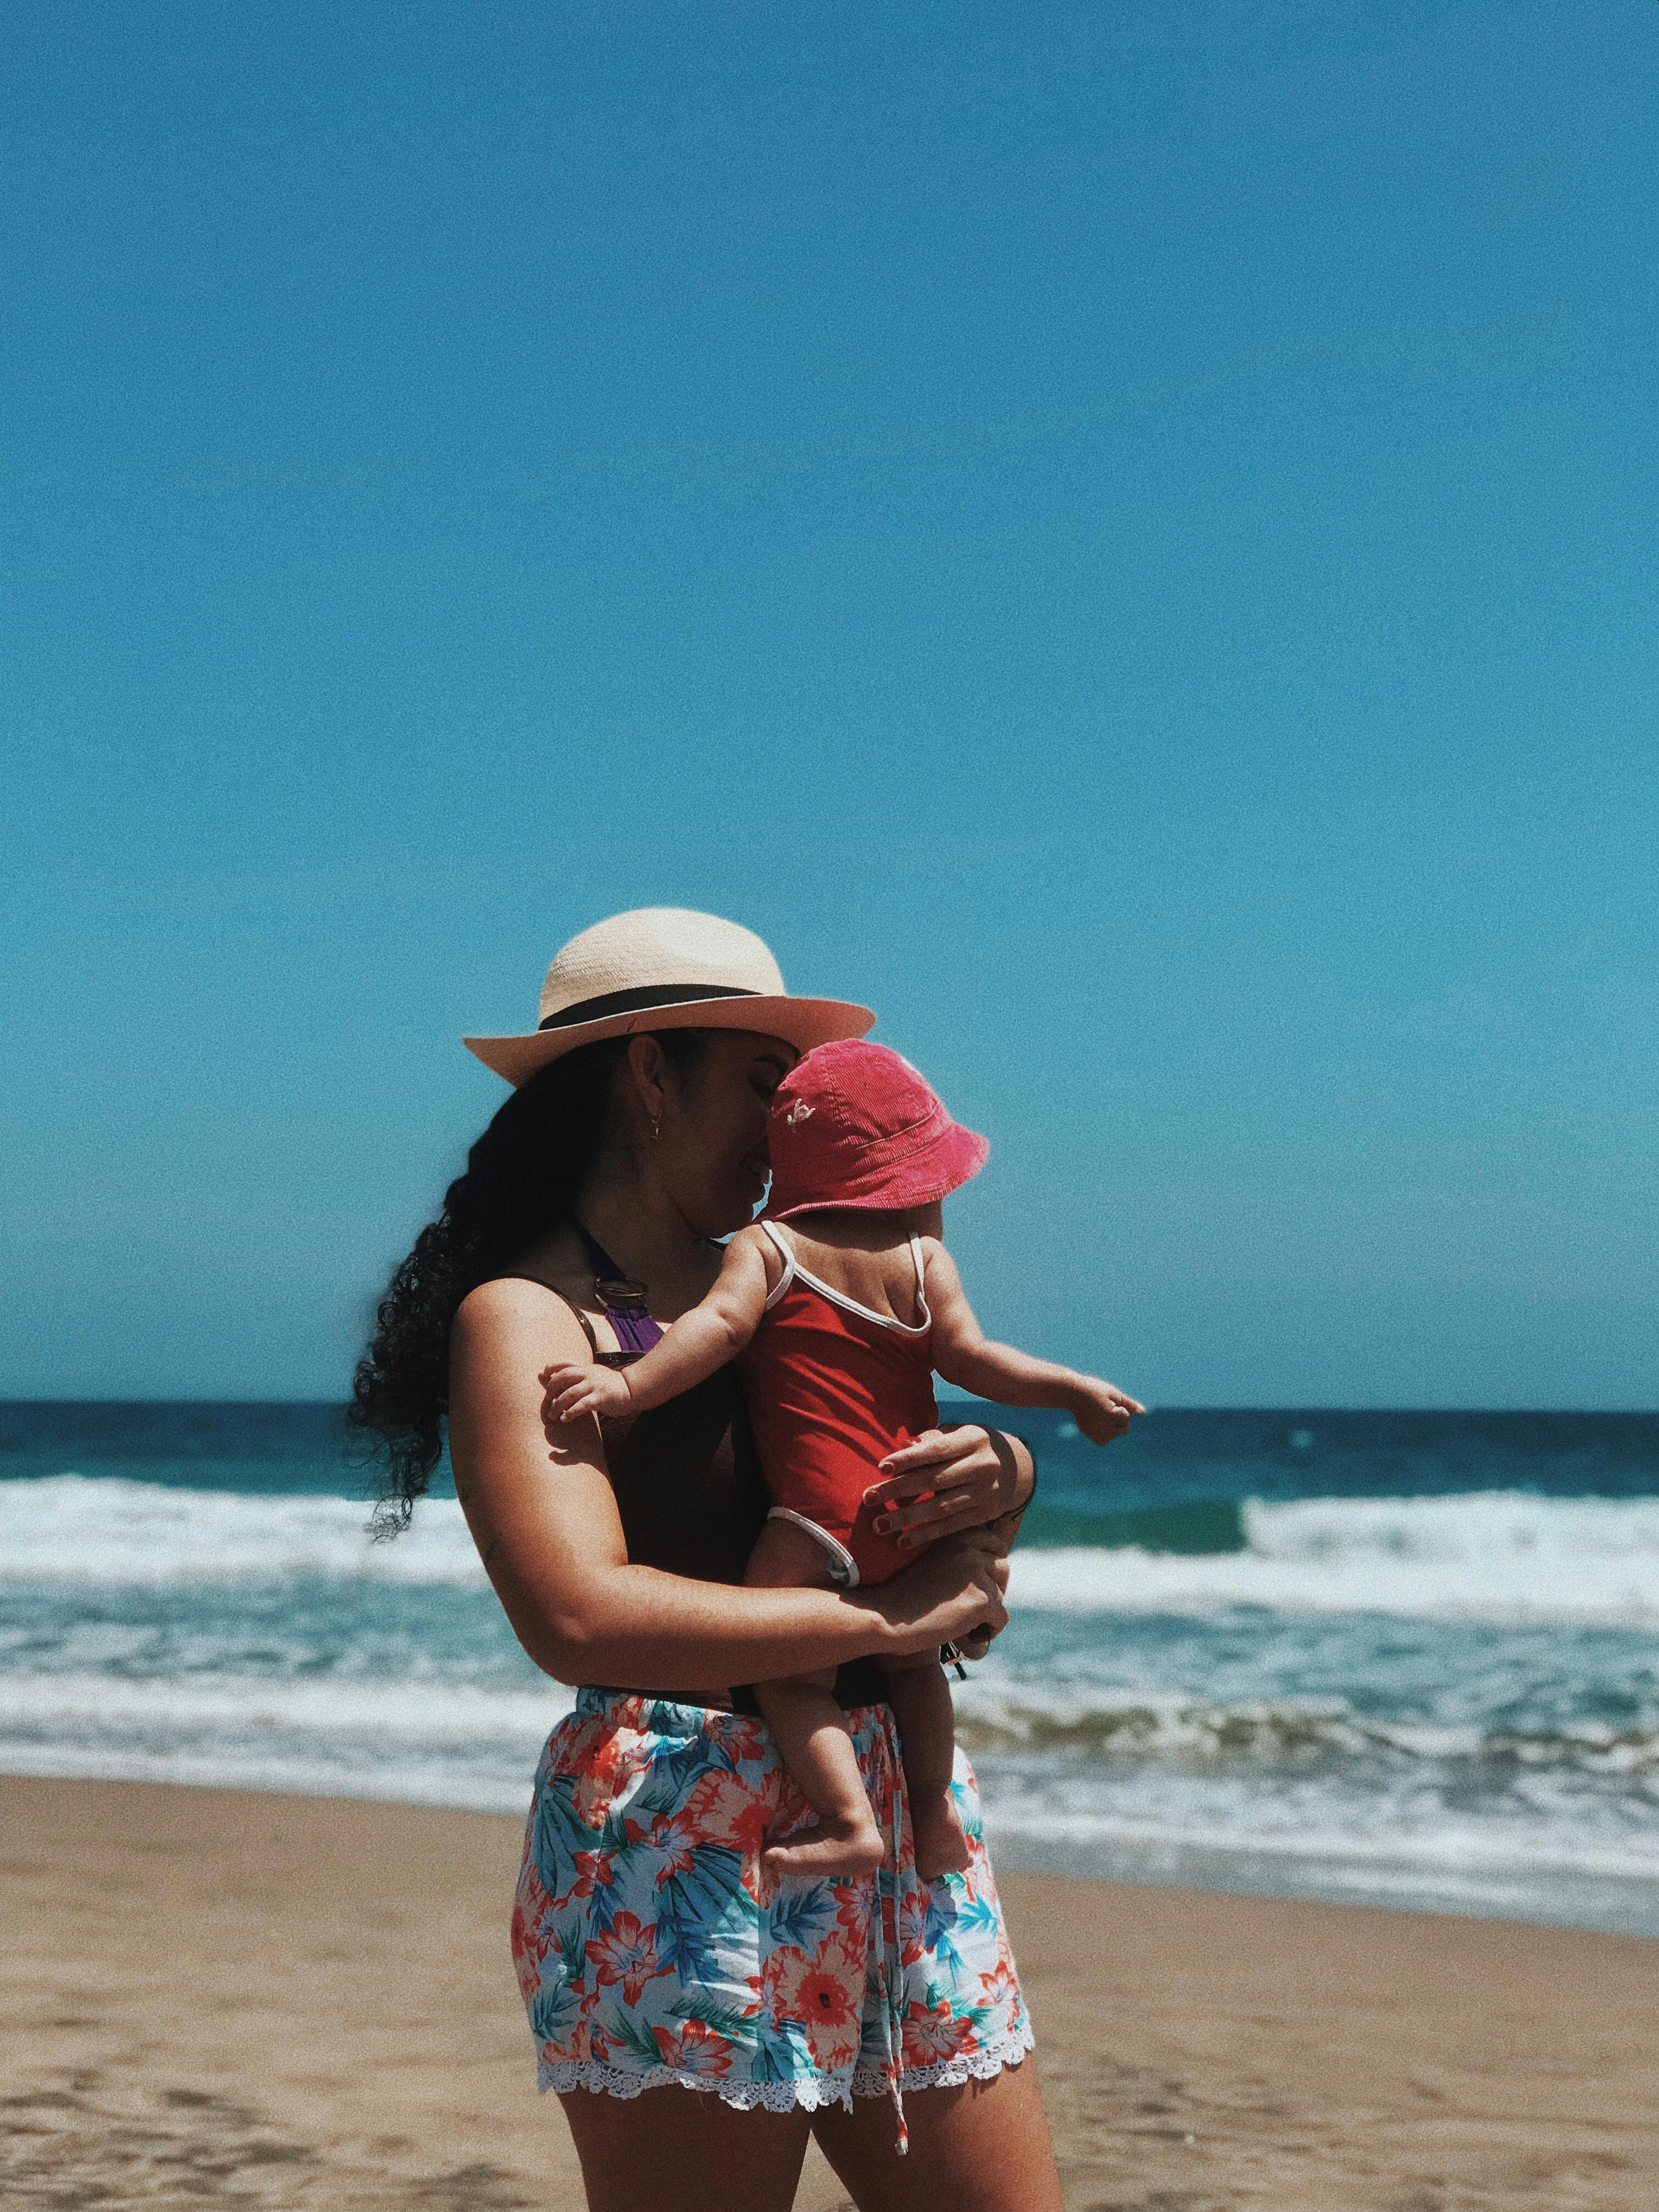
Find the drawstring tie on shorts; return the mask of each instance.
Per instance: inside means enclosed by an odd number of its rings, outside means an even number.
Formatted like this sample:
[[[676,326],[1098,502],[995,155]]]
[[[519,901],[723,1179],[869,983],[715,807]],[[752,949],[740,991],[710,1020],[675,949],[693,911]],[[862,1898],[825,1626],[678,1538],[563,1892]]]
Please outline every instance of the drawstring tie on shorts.
[[[878,1923],[874,1943],[879,1990],[888,2088],[894,2105],[896,2131],[896,2151],[899,2156],[908,2155],[908,2136],[902,2094],[902,2039],[901,1960],[898,1932],[898,1886],[902,1843],[902,1800],[897,1776],[893,1776],[890,1796],[891,1809],[890,1863],[877,1870],[874,1885],[873,1919]]]

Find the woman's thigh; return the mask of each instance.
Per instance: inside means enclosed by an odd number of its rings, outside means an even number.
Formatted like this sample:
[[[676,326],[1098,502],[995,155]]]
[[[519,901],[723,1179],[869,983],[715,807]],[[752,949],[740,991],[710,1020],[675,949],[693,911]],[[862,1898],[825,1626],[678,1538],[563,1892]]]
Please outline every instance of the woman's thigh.
[[[1030,2055],[988,2080],[914,2091],[904,2100],[910,2141],[908,2156],[896,2152],[893,2108],[888,2098],[856,2098],[853,2112],[833,2107],[812,2115],[812,2133],[860,2212],[1061,2212],[1061,2196],[1034,2063]]]
[[[627,2100],[579,2088],[559,2098],[575,2142],[591,2212],[790,2212],[810,2136],[807,2113],[735,2109],[714,2094],[664,2085]]]

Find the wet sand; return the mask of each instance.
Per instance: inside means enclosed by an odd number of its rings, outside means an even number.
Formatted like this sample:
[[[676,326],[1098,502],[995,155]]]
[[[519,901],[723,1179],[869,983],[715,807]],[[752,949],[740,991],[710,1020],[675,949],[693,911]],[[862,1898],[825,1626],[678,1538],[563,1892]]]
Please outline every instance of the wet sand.
[[[556,2102],[539,2098],[504,1934],[522,1832],[516,1820],[422,1808],[145,1785],[0,1779],[0,2196],[9,2207],[428,2208],[430,2212],[580,2211],[581,2191]],[[1008,1874],[1002,1886],[1039,2036],[1039,2059],[1071,2212],[1653,2212],[1659,2201],[1659,1945],[1642,1938]],[[797,2198],[800,2212],[830,2212],[847,2200],[814,2153]]]

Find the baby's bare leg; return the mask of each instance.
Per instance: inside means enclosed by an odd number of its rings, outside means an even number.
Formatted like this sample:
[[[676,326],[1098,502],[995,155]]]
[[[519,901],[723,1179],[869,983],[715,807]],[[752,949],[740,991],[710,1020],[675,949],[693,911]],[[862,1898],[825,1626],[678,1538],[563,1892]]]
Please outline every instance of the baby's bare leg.
[[[847,1720],[833,1694],[833,1674],[825,1680],[797,1678],[755,1686],[757,1700],[771,1729],[787,1770],[818,1818],[816,1825],[764,1850],[762,1860],[768,1876],[842,1880],[866,1878],[883,1863],[886,1852],[860,1775]]]
[[[755,1685],[757,1702],[771,1729],[787,1771],[818,1818],[815,1826],[763,1851],[764,1869],[773,1880],[792,1875],[842,1880],[866,1877],[880,1866],[885,1856],[882,1838],[859,1771],[856,1754],[844,1713],[833,1696],[834,1669]],[[793,1588],[829,1586],[825,1553],[805,1532],[787,1522],[769,1521],[749,1560],[744,1579],[754,1586]]]
[[[912,1824],[917,1872],[925,1881],[965,1869],[969,1863],[969,1841],[951,1791],[955,1744],[953,1706],[944,1668],[933,1659],[920,1657],[909,1662],[888,1662],[882,1668],[887,1692],[898,1728]]]

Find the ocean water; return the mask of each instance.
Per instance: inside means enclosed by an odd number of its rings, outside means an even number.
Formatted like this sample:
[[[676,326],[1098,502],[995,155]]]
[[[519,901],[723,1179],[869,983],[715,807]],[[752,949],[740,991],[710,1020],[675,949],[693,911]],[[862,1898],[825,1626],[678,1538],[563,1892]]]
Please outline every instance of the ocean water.
[[[1042,1485],[1013,1566],[1013,1624],[957,1693],[960,1729],[979,1766],[994,1845],[1002,1862],[1158,1881],[1394,1904],[1659,1933],[1659,1416],[1334,1413],[1159,1411],[1101,1453],[1054,1414],[1006,1415],[1038,1446]],[[408,1535],[375,1545],[365,1534],[364,1482],[337,1409],[309,1406],[0,1406],[0,1772],[152,1778],[521,1810],[539,1742],[570,1700],[518,1651],[477,1565],[452,1495],[423,1504]]]

